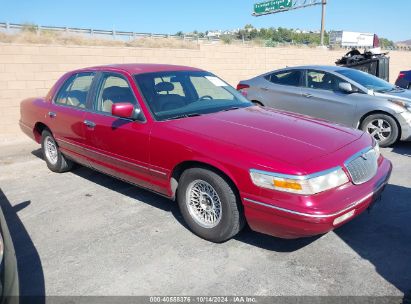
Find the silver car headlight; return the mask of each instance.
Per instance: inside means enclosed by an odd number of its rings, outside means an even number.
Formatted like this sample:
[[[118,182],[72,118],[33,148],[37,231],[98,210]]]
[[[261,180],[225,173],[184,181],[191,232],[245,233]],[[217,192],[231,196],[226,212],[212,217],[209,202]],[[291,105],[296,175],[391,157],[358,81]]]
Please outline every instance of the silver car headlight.
[[[402,100],[398,99],[387,99],[391,102],[401,107],[410,112],[411,112],[411,105],[408,103]]]
[[[290,175],[286,175],[251,169],[250,174],[252,180],[255,185],[261,187],[280,191],[305,195],[312,195],[341,186],[349,181],[348,177],[341,167],[337,167],[332,169],[305,176]]]

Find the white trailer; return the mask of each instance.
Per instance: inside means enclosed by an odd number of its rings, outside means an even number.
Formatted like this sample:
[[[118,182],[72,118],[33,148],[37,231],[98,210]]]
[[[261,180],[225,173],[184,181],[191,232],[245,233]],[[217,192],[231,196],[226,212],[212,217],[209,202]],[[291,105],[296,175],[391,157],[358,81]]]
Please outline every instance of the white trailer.
[[[330,34],[330,45],[335,45],[343,47],[362,48],[372,48],[374,45],[374,40],[375,34],[369,33],[352,32],[344,31],[331,31]]]

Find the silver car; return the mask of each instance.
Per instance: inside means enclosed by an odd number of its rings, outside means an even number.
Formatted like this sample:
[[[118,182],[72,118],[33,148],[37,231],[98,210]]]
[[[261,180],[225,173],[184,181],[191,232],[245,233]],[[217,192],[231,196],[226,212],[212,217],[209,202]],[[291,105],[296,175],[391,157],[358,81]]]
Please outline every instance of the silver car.
[[[391,145],[398,140],[411,141],[411,91],[397,87],[381,79],[357,70],[335,66],[300,66],[273,71],[251,79],[240,82],[237,88],[251,101],[259,105],[298,113],[324,119],[354,128],[358,128],[371,134],[383,147]]]

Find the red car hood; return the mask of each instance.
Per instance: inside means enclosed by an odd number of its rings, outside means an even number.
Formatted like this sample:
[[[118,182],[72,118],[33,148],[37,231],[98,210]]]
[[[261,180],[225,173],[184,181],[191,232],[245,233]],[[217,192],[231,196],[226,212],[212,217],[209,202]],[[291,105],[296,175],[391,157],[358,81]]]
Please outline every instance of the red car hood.
[[[206,137],[231,144],[239,148],[268,156],[295,165],[301,164],[309,160],[327,155],[347,145],[361,137],[363,133],[360,131],[299,115],[258,107],[250,107],[229,111],[210,114],[173,121],[173,126],[188,132]]]

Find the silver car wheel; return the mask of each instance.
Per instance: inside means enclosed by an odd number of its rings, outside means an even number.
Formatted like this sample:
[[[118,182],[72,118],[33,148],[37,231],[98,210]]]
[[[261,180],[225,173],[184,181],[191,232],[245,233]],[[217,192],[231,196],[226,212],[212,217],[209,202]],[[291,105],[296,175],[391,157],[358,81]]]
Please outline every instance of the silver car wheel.
[[[186,193],[186,203],[189,212],[191,216],[197,224],[204,228],[212,228],[216,227],[219,223],[222,217],[222,205],[219,197],[215,189],[208,183],[202,180],[195,180],[188,185]]]
[[[48,161],[53,165],[54,165],[57,163],[58,159],[58,153],[57,146],[54,140],[54,139],[49,136],[48,135],[45,139],[45,143],[44,148],[45,155]]]
[[[367,132],[379,142],[383,141],[389,138],[392,132],[392,130],[391,126],[389,122],[383,119],[379,118],[379,119],[372,120],[366,127]]]

